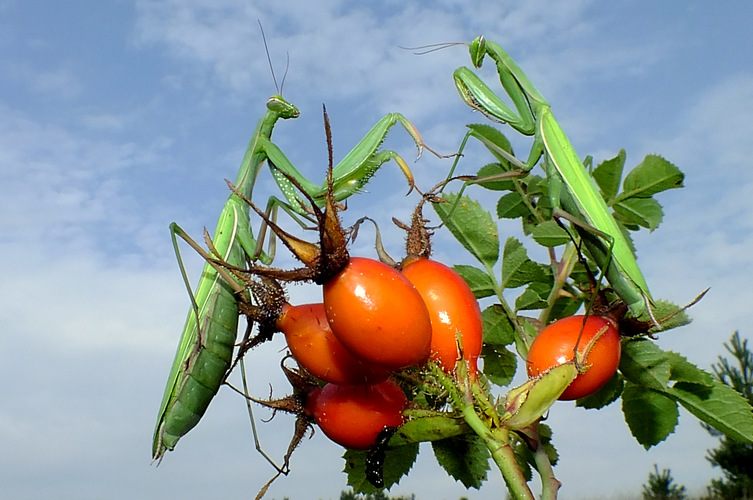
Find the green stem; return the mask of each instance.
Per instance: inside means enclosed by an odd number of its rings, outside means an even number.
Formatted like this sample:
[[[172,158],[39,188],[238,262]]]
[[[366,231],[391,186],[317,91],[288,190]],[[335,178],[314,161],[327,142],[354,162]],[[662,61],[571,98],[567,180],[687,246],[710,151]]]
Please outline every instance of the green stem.
[[[527,209],[535,216],[538,223],[542,223],[546,221],[546,219],[538,208],[533,204],[529,195],[527,191],[523,187],[521,182],[515,179],[512,179],[515,187],[516,192],[520,195],[523,202]]]
[[[519,338],[524,340],[527,338],[526,333],[523,327],[514,311],[507,302],[503,295],[504,285],[497,282],[494,269],[490,265],[485,265],[487,274],[492,282],[492,286],[495,291],[496,296],[500,305],[511,322]]]
[[[540,312],[539,319],[543,324],[547,324],[549,316],[556,300],[564,286],[574,267],[577,262],[577,251],[574,245],[568,244],[559,262],[554,262],[556,269],[553,286],[547,299],[547,307]]]
[[[475,412],[471,406],[466,406],[462,412],[467,423],[484,442],[491,454],[492,458],[501,472],[512,498],[516,500],[534,500],[534,497],[519,466],[510,443],[509,432],[503,428],[497,428],[494,432],[488,428]]]
[[[561,485],[561,483],[554,475],[550,461],[542,447],[540,447],[534,454],[534,461],[536,465],[536,468],[541,478],[542,487],[541,500],[557,500],[557,493]]]
[[[500,419],[494,410],[494,414],[483,419],[477,414],[472,395],[474,391],[462,391],[451,377],[447,376],[437,365],[431,362],[430,366],[433,373],[449,393],[454,407],[459,411],[470,428],[484,441],[500,471],[511,495],[514,500],[535,500],[510,444],[510,435],[507,429],[494,425]]]
[[[533,452],[534,462],[541,479],[542,489],[541,500],[556,500],[558,491],[561,486],[560,482],[554,475],[550,460],[541,442],[538,430],[538,421],[531,427],[533,427],[537,444],[537,449]]]

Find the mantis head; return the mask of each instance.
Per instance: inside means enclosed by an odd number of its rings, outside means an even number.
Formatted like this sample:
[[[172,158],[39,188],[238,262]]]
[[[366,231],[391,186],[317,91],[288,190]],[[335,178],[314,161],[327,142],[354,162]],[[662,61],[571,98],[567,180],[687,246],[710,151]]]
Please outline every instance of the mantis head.
[[[474,67],[479,68],[482,66],[483,60],[486,53],[486,43],[485,38],[481,35],[474,39],[469,45],[469,50]]]
[[[299,110],[293,105],[284,100],[281,95],[274,95],[268,99],[267,104],[268,110],[273,112],[284,119],[297,118],[300,114]]]

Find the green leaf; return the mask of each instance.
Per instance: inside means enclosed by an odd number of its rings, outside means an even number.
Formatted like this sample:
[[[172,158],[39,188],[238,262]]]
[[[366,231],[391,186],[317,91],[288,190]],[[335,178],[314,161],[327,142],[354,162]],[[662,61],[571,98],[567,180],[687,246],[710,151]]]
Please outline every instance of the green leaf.
[[[467,433],[472,432],[467,423],[460,417],[452,417],[444,414],[427,416],[414,417],[405,422],[390,439],[389,445],[392,449],[406,444],[445,439]]]
[[[475,267],[466,265],[454,265],[453,268],[464,280],[470,287],[476,299],[487,297],[495,294],[494,286],[491,277],[484,271]]]
[[[574,282],[582,288],[587,288],[591,282],[591,277],[599,273],[598,268],[593,261],[588,261],[588,271],[582,262],[577,262],[573,268],[570,277]]]
[[[557,465],[559,455],[557,451],[551,443],[552,439],[553,432],[551,428],[547,425],[543,423],[539,423],[538,428],[539,436],[541,444],[545,447],[546,454],[552,466]]]
[[[479,489],[488,476],[490,452],[480,437],[475,434],[466,434],[456,437],[432,442],[432,447],[438,463],[450,476],[459,481],[467,488],[474,488]]]
[[[499,304],[493,304],[482,311],[483,329],[483,343],[493,345],[510,345],[514,340],[514,328],[503,307]]]
[[[560,226],[555,220],[550,220],[539,224],[534,228],[531,234],[535,242],[546,247],[554,247],[569,243],[571,239],[566,230]]]
[[[496,191],[510,191],[515,188],[515,184],[513,180],[506,178],[501,179],[489,180],[476,182],[476,184],[486,189]],[[482,179],[492,177],[509,172],[509,168],[505,168],[501,163],[491,163],[482,167],[477,173],[477,178]]]
[[[503,252],[502,273],[502,284],[503,288],[508,288],[508,282],[521,270],[525,263],[529,260],[526,249],[520,241],[513,237],[508,237],[505,243]]]
[[[511,383],[517,369],[517,356],[502,346],[498,346],[487,344],[482,347],[483,368],[483,372],[488,379],[494,384],[498,386],[506,386]]]
[[[495,158],[503,165],[509,167],[509,161],[498,151],[502,150],[512,155],[513,150],[509,141],[503,133],[498,129],[492,126],[485,124],[468,124],[470,135],[477,138],[481,143],[485,145]]]
[[[711,387],[683,382],[678,382],[670,389],[669,394],[700,420],[710,425],[731,438],[742,442],[753,443],[753,410],[747,400],[741,394],[730,387],[715,380]]]
[[[522,328],[522,332],[518,331],[515,337],[516,345],[516,350],[523,359],[527,359],[530,346],[532,344],[539,332],[539,327],[533,323],[531,319],[523,316],[518,316],[518,322]]]
[[[549,317],[550,321],[574,315],[577,313],[583,303],[582,298],[566,297],[558,297],[555,302],[554,305],[550,311]]]
[[[586,397],[578,399],[576,402],[576,406],[585,408],[586,409],[599,409],[608,405],[617,400],[622,393],[624,385],[624,379],[616,373],[600,390]]]
[[[683,356],[677,353],[670,351],[665,351],[671,366],[670,371],[670,380],[701,385],[707,387],[711,387],[715,384],[713,376],[709,373],[700,369],[695,365],[691,363]]]
[[[502,275],[502,282],[501,284],[503,288],[517,288],[525,285],[533,281],[545,281],[547,276],[546,271],[538,264],[532,261],[528,258],[527,251],[521,242],[513,237],[509,237],[506,241],[503,252]]]
[[[621,217],[622,222],[647,228],[652,231],[658,227],[663,219],[663,211],[661,206],[657,201],[652,198],[628,198],[616,204],[612,207],[617,214]]]
[[[621,149],[616,157],[604,161],[597,166],[592,175],[601,192],[603,198],[609,203],[618,193],[626,157],[625,149]]]
[[[679,412],[675,401],[663,393],[647,390],[627,381],[622,394],[622,408],[625,419],[632,434],[641,445],[648,449],[662,441],[674,430],[677,424]]]
[[[532,282],[526,289],[516,300],[515,307],[518,311],[523,310],[542,309],[548,305],[547,299],[551,291],[551,284],[539,282]]]
[[[486,267],[492,267],[497,261],[499,257],[499,239],[497,226],[490,214],[477,202],[465,196],[461,198],[452,214],[449,213],[458,198],[456,194],[449,193],[442,195],[449,203],[434,203],[433,206],[438,215],[446,226],[455,237],[470,253]]]
[[[502,219],[514,219],[528,215],[530,212],[528,205],[526,205],[524,197],[519,192],[511,192],[502,196],[497,203],[497,216]]]
[[[654,424],[649,416],[639,414],[639,410],[631,406],[638,398],[651,399],[640,404],[652,403],[654,407],[648,407],[643,411],[664,410],[669,406],[666,402],[656,398],[659,393],[666,399],[671,399],[674,405],[678,402],[699,419],[734,439],[753,444],[753,410],[746,398],[733,389],[718,381],[714,380],[712,375],[698,368],[678,353],[662,351],[651,342],[646,340],[628,342],[624,347],[620,370],[630,383],[623,392],[623,410],[632,432],[644,446],[656,444],[653,437],[648,438],[644,435],[639,435],[642,431],[659,437],[665,428]],[[648,425],[648,430],[633,429],[634,426]],[[665,386],[670,380],[678,381],[671,387]],[[641,418],[645,423],[639,425]]]
[[[536,467],[536,460],[534,455],[529,446],[524,441],[520,440],[514,446],[514,451],[517,461],[520,466],[525,477],[530,481],[532,476],[531,466]],[[558,463],[559,456],[557,451],[552,444],[552,429],[543,423],[538,423],[537,426],[539,438],[538,446],[542,446],[551,465],[554,466]]]
[[[674,313],[672,317],[661,322],[661,330],[651,329],[652,333],[664,333],[671,329],[690,324],[692,321],[685,311],[677,312],[681,307],[667,300],[660,299],[654,301],[654,305],[653,310],[655,317],[662,319]],[[647,313],[640,317],[640,319],[646,321],[650,319]]]
[[[642,162],[627,174],[623,183],[623,192],[618,195],[616,199],[621,200],[632,197],[647,198],[665,190],[683,187],[684,174],[674,165],[658,155],[647,155]]]
[[[621,359],[619,368],[621,373],[631,382],[637,385],[661,391],[665,391],[670,378],[671,364],[666,353],[660,349],[652,342],[648,340],[641,339],[628,342],[623,346]]]
[[[530,482],[533,477],[531,464],[534,460],[529,448],[525,443],[518,443],[514,448],[514,455],[519,468],[526,482]]]
[[[549,184],[549,180],[545,177],[533,174],[529,174],[523,177],[526,188],[525,190],[529,197],[532,196],[546,197],[548,202]]]
[[[419,444],[415,443],[388,449],[386,451],[383,471],[384,489],[388,489],[399,481],[402,476],[407,475],[414,463],[418,454]],[[366,478],[366,460],[367,452],[359,450],[346,450],[343,456],[345,460],[344,472],[347,472],[348,484],[357,493],[370,494],[380,490],[372,485]]]

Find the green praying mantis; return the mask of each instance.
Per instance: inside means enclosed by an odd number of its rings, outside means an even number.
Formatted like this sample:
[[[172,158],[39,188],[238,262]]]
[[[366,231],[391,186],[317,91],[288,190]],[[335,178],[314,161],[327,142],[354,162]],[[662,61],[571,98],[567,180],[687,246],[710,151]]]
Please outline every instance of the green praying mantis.
[[[496,44],[478,36],[469,46],[473,65],[479,68],[487,55],[495,62],[501,83],[513,103],[515,111],[506,104],[470,69],[462,67],[454,72],[455,85],[464,101],[493,120],[507,123],[523,134],[534,136],[534,142],[524,168],[530,170],[544,156],[554,206],[585,222],[577,227],[585,244],[604,272],[611,285],[636,315],[650,310],[651,295],[628,242],[563,131],[553,116],[549,105],[514,61]],[[154,459],[159,459],[199,422],[230,369],[237,334],[239,314],[238,300],[250,300],[213,265],[206,263],[194,294],[189,287],[192,303],[169,375],[154,434],[152,453]],[[274,214],[280,206],[292,215],[308,216],[307,201],[292,183],[291,178],[317,205],[324,197],[327,187],[307,180],[270,139],[277,120],[299,117],[298,109],[278,95],[268,99],[266,113],[259,121],[241,165],[235,185],[238,192],[250,200],[257,177],[265,162],[269,163],[272,174],[286,201],[271,197],[266,212]],[[394,159],[412,186],[412,174],[404,160],[395,151],[381,150],[381,145],[390,129],[398,123],[405,128],[417,146],[419,158],[425,146],[417,129],[402,114],[392,113],[380,119],[364,137],[332,170],[334,197],[342,200],[359,191],[382,164]],[[273,257],[272,249],[267,255],[261,251],[264,223],[255,239],[251,227],[248,205],[234,192],[223,208],[211,243],[215,257],[234,267],[243,267],[249,259],[269,263]],[[171,224],[173,242],[177,249],[177,237],[188,238],[176,224]],[[184,281],[189,282],[181,265]]]
[[[565,218],[572,220],[586,247],[601,269],[612,287],[636,316],[646,312],[651,317],[651,294],[628,240],[606,204],[566,135],[554,117],[549,104],[511,57],[497,44],[479,36],[470,43],[469,50],[474,68],[480,68],[488,55],[495,64],[501,84],[514,106],[514,110],[501,99],[468,67],[460,67],[453,73],[455,84],[462,99],[471,107],[494,121],[508,124],[520,133],[535,137],[526,162],[520,166],[525,170],[531,170],[544,156],[544,166],[550,186],[551,206],[563,208]]]
[[[168,378],[153,437],[152,455],[154,460],[160,460],[166,451],[174,449],[179,439],[197,425],[226,377],[232,361],[239,321],[238,300],[249,300],[247,296],[238,294],[238,284],[228,282],[211,262],[206,262],[194,294],[191,290],[185,271],[180,265],[192,302]],[[281,206],[292,214],[307,215],[306,203],[289,179],[294,178],[316,204],[324,198],[328,186],[316,184],[306,179],[271,140],[271,134],[278,120],[298,118],[299,110],[276,94],[268,100],[266,112],[258,123],[242,162],[234,185],[238,193],[250,200],[257,177],[265,161],[269,163],[272,174],[288,203],[272,198],[266,207],[269,214]],[[404,173],[411,188],[413,184],[412,173],[404,160],[394,151],[380,149],[389,130],[399,122],[416,143],[419,158],[425,146],[417,129],[402,114],[392,113],[380,119],[364,137],[332,170],[335,198],[341,200],[359,191],[385,162],[393,159]],[[254,238],[250,221],[248,204],[235,192],[230,195],[221,213],[211,243],[213,255],[232,267],[244,267],[248,259],[270,263],[273,254],[265,255],[261,250],[264,228],[260,229],[258,238]],[[171,231],[177,255],[177,236],[190,241],[178,224],[172,223]]]

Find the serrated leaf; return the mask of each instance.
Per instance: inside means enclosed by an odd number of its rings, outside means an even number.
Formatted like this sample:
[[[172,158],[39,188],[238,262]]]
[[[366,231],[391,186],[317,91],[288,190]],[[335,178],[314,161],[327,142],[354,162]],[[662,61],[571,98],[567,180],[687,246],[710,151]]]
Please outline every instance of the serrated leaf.
[[[661,321],[661,330],[651,329],[652,333],[663,333],[674,328],[690,324],[692,320],[685,311],[677,312],[681,307],[667,300],[660,299],[654,301],[653,311],[655,317]],[[645,321],[650,320],[647,313],[639,318]],[[672,318],[665,319],[672,314]]]
[[[552,285],[540,282],[532,282],[526,289],[515,301],[515,307],[516,311],[537,309],[542,309],[548,305],[548,297],[551,291],[551,286]]]
[[[528,446],[524,443],[518,443],[514,449],[514,455],[521,473],[526,482],[530,482],[533,477],[531,463],[533,461],[533,457]]]
[[[536,225],[531,234],[535,242],[546,247],[554,247],[569,243],[571,240],[566,230],[561,227],[555,220],[550,220]]]
[[[618,193],[626,157],[625,149],[621,149],[616,157],[602,162],[595,168],[592,175],[601,192],[603,198],[609,203]]]
[[[553,466],[557,465],[559,457],[558,453],[556,449],[552,444],[552,438],[553,432],[551,428],[547,425],[543,423],[538,423],[538,429],[540,442],[545,448],[546,453],[550,463]]]
[[[574,315],[577,313],[583,303],[582,298],[566,297],[558,297],[555,302],[554,305],[550,311],[549,318],[550,320],[554,320]]]
[[[600,390],[586,397],[576,400],[576,406],[588,409],[599,409],[609,405],[618,399],[622,393],[624,385],[624,379],[616,373]]]
[[[432,447],[438,463],[450,476],[459,481],[467,488],[474,488],[479,489],[488,476],[490,452],[481,438],[475,434],[466,434],[456,437],[432,442]]]
[[[483,331],[483,343],[493,345],[510,345],[514,340],[514,328],[503,307],[499,304],[493,304],[482,311]]]
[[[660,349],[652,342],[648,340],[641,339],[628,342],[623,346],[621,359],[619,367],[620,371],[627,380],[637,385],[661,391],[666,390],[670,375],[671,365],[666,353]]]
[[[531,466],[536,467],[536,459],[528,444],[523,441],[518,441],[514,447],[514,452],[518,463],[521,467],[523,473],[527,480],[531,481]],[[543,448],[549,462],[554,467],[557,463],[559,458],[558,452],[552,444],[552,431],[546,424],[539,422],[536,426],[538,433],[538,445]]]
[[[674,328],[687,325],[693,322],[685,311],[676,312],[680,309],[680,306],[669,301],[660,299],[654,301],[654,314],[661,322],[661,330],[652,330],[652,332],[659,333],[663,333]],[[665,320],[670,314],[674,315],[670,318]],[[646,314],[645,319],[648,320],[648,314]]]
[[[475,267],[466,265],[454,265],[453,268],[464,280],[469,285],[476,299],[491,296],[495,294],[494,286],[491,277],[484,271]]]
[[[663,211],[661,206],[657,201],[652,198],[629,198],[615,204],[612,208],[621,218],[623,223],[628,224],[632,224],[646,228],[652,231],[658,227],[663,219]]]
[[[519,323],[522,328],[522,335],[519,330],[517,335],[515,337],[516,345],[516,349],[522,359],[527,359],[530,346],[533,342],[539,332],[539,328],[533,323],[531,319],[520,315],[518,318]]]
[[[517,356],[502,346],[485,345],[482,347],[483,371],[484,375],[494,384],[500,386],[508,386],[512,381],[517,369]]]
[[[623,183],[623,192],[616,197],[617,201],[633,197],[646,198],[650,197],[657,193],[670,189],[683,187],[684,174],[674,165],[660,156],[656,155],[647,155],[642,162],[627,174]]]
[[[388,489],[399,481],[402,476],[407,475],[415,461],[418,454],[419,444],[415,443],[388,449],[386,451],[383,471],[384,489]],[[370,494],[382,490],[373,486],[366,478],[366,460],[367,452],[359,450],[346,450],[343,456],[345,460],[345,466],[343,472],[347,472],[348,484],[357,493]]]
[[[462,197],[450,215],[450,211],[458,198],[456,194],[443,194],[448,203],[434,203],[433,207],[445,225],[460,243],[478,260],[486,267],[492,267],[497,261],[499,257],[499,239],[497,226],[490,214],[477,202],[465,196]]]
[[[529,260],[522,266],[517,274],[508,281],[508,288],[515,288],[533,282],[543,283],[549,287],[552,283],[551,269],[548,267],[533,261]]]
[[[476,184],[486,189],[496,191],[509,191],[514,189],[515,185],[514,181],[508,178],[496,179],[492,177],[509,172],[510,170],[499,163],[492,163],[484,166],[477,172],[478,179],[493,178],[490,180],[485,180],[477,181]]]
[[[501,196],[497,204],[497,216],[502,219],[514,219],[528,215],[530,211],[529,207],[526,205],[524,197],[519,192],[511,192]]]
[[[641,445],[648,449],[664,440],[676,428],[679,413],[676,402],[665,394],[645,389],[627,381],[622,393],[622,408],[625,419],[632,434]]]
[[[658,320],[661,325],[661,329],[654,326],[649,329],[649,333],[656,334],[663,334],[672,329],[690,324],[692,320],[688,315],[686,311],[676,304],[663,299],[654,299],[652,306],[653,316]],[[643,312],[637,319],[644,322],[652,320],[647,312]],[[694,299],[695,301],[700,300],[707,290]],[[624,335],[629,336],[631,332],[624,332]]]
[[[691,363],[683,356],[677,353],[670,351],[665,351],[671,366],[670,371],[670,379],[674,381],[700,385],[710,387],[714,385],[714,377],[709,373],[700,369],[695,365]]]
[[[503,252],[502,273],[502,287],[507,288],[507,283],[520,269],[529,259],[527,253],[527,251],[520,241],[513,237],[508,237],[505,243]]]
[[[398,447],[406,444],[445,439],[467,433],[472,432],[467,423],[461,417],[453,417],[445,415],[432,415],[430,416],[414,417],[404,423],[390,439],[389,444],[390,447]]]
[[[498,151],[502,150],[512,155],[513,151],[509,141],[503,133],[498,129],[486,124],[469,124],[468,127],[472,136],[478,139],[481,143],[485,145],[492,154],[501,164],[509,167],[509,161]]]
[[[710,387],[682,382],[678,382],[669,390],[669,394],[700,420],[710,425],[731,438],[742,442],[753,443],[753,410],[746,398],[730,387],[715,380],[714,384]]]
[[[503,288],[517,288],[525,285],[533,281],[544,281],[547,275],[540,265],[532,261],[528,258],[527,251],[520,241],[513,237],[509,237],[506,241],[503,252],[502,275],[501,284]]]
[[[585,265],[581,262],[577,262],[573,268],[570,277],[574,282],[580,285],[586,285],[586,286],[590,284],[591,277],[598,273],[598,268],[594,261],[587,261],[588,267],[588,271]]]

